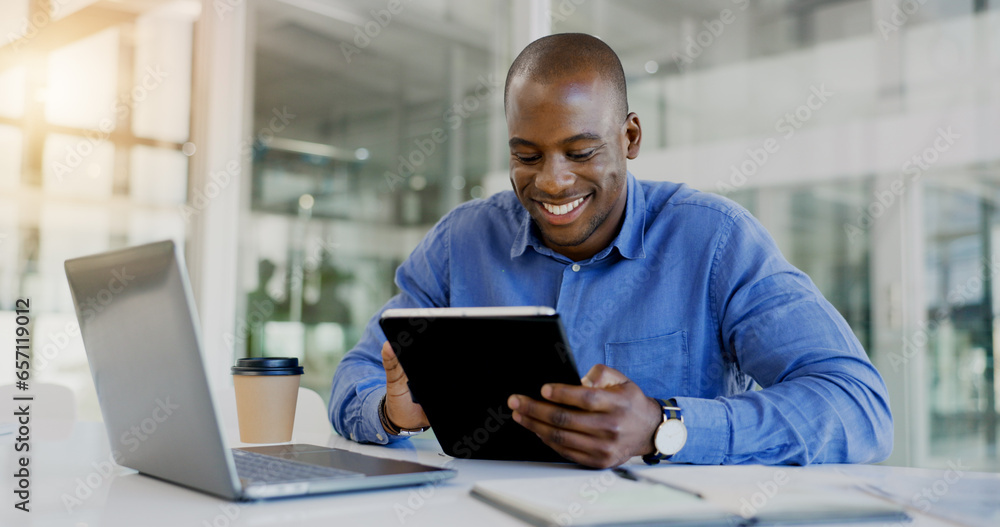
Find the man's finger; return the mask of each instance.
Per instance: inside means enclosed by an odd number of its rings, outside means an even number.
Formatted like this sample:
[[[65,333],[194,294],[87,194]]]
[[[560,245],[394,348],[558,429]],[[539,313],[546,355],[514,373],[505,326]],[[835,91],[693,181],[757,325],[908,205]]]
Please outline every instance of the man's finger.
[[[516,411],[513,413],[515,421],[536,434],[541,440],[566,459],[584,465],[594,467],[607,467],[620,463],[620,460],[629,458],[618,451],[609,450],[609,443],[588,434],[554,427],[542,421],[537,420]]]
[[[572,406],[593,412],[604,412],[614,410],[618,405],[618,396],[614,391],[602,388],[592,388],[555,383],[544,385],[541,391],[542,396],[548,400],[560,404]]]
[[[543,401],[538,401],[525,396],[517,395],[512,395],[508,402],[516,402],[516,408],[511,408],[535,421],[544,422],[551,427],[593,434],[601,430],[603,415],[599,413],[585,412],[560,406]]]
[[[580,431],[571,430],[555,427],[550,424],[516,411],[512,413],[515,421],[536,434],[545,442],[554,448],[576,450],[583,454],[596,446],[596,439]]]

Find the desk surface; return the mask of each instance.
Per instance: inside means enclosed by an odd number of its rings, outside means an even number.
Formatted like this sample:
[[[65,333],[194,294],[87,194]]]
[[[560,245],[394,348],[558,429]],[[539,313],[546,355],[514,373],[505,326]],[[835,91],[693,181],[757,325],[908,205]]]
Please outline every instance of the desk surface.
[[[291,525],[300,526],[364,525],[411,526],[435,525],[517,526],[525,524],[469,496],[469,490],[476,481],[503,478],[527,478],[588,473],[572,465],[499,462],[453,459],[444,455],[434,439],[421,436],[393,447],[357,444],[329,432],[297,433],[293,441],[325,445],[362,453],[408,460],[458,469],[458,477],[435,486],[413,487],[242,504],[233,503],[135,473],[131,470],[107,464],[109,447],[102,423],[76,423],[69,438],[57,441],[36,441],[31,444],[31,511],[27,513],[14,509],[10,490],[4,490],[0,526],[146,526],[186,526],[211,527]],[[944,481],[946,472],[892,467],[839,465],[809,467],[817,471],[837,470],[885,482]],[[0,448],[4,483],[0,488],[12,489],[16,467],[12,435],[0,436]],[[1000,474],[963,473],[964,484],[991,489],[1000,482]],[[957,525],[930,516],[915,514],[914,526]],[[994,505],[1000,512],[1000,495]]]

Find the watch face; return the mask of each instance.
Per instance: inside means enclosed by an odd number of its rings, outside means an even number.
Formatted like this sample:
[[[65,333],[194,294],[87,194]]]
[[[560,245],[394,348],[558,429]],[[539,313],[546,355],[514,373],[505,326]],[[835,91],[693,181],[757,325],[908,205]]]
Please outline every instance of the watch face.
[[[682,448],[686,441],[687,433],[686,428],[682,421],[675,419],[670,419],[663,422],[660,426],[654,438],[654,444],[658,452],[663,455],[672,455],[678,452]]]

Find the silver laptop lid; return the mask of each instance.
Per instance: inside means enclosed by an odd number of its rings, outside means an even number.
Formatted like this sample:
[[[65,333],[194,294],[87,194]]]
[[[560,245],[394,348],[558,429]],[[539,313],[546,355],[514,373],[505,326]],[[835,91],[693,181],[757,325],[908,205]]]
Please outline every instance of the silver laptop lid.
[[[200,346],[200,337],[191,290],[178,250],[171,240],[66,261],[65,266],[90,367],[113,453],[118,463],[146,474],[231,499],[240,497],[240,485],[210,391]]]

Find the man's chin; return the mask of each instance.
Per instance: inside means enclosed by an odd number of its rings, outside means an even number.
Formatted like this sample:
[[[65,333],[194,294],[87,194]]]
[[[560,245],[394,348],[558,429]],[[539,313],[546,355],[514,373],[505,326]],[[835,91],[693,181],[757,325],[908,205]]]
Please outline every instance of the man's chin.
[[[562,234],[558,233],[547,232],[543,228],[541,231],[544,242],[550,247],[569,248],[580,246],[587,240],[589,236],[585,234],[582,235],[578,233],[566,233]]]
[[[593,234],[596,229],[593,219],[581,217],[570,224],[560,226],[549,224],[543,219],[532,217],[544,243],[548,246],[554,248],[563,248],[570,249],[584,244]]]

